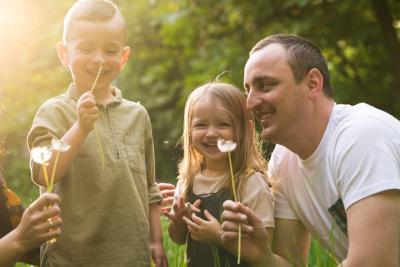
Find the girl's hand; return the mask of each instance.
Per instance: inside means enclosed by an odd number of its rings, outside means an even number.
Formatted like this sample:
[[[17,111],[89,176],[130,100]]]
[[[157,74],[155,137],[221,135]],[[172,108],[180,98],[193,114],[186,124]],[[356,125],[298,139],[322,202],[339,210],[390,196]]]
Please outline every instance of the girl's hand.
[[[190,221],[187,217],[183,217],[183,220],[186,222],[188,230],[190,233],[192,238],[197,241],[210,244],[214,244],[221,245],[221,239],[222,231],[220,223],[207,210],[204,210],[204,214],[207,220],[202,219],[193,213]]]
[[[198,208],[199,204],[200,206],[201,200],[197,199],[192,205],[188,203],[184,203],[184,202],[183,198],[179,197],[177,201],[173,204],[172,211],[168,213],[166,212],[163,214],[167,217],[172,220],[173,223],[178,225],[182,225],[186,224],[182,217],[189,217],[191,211],[196,212],[201,212]]]
[[[98,110],[96,105],[96,101],[94,95],[90,92],[88,91],[81,95],[81,96],[78,101],[77,105],[78,123],[79,128],[85,131],[85,132],[89,132],[93,130],[94,129],[94,125],[98,117]]]

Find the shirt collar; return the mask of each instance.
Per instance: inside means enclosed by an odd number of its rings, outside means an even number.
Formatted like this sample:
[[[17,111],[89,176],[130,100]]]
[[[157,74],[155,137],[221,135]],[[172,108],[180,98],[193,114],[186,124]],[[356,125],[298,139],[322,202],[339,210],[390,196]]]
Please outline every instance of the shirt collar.
[[[122,102],[122,94],[121,90],[113,86],[112,89],[113,98],[109,103],[108,105],[112,105],[113,104]],[[72,82],[69,86],[68,91],[69,96],[73,99],[77,101],[83,93],[84,92],[79,92],[76,88]]]

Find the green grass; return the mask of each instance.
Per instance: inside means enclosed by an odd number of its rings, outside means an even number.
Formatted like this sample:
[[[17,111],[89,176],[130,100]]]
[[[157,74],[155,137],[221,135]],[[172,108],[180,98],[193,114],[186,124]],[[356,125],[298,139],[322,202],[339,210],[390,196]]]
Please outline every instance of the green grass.
[[[164,242],[164,246],[168,259],[169,263],[169,267],[186,267],[185,258],[185,246],[176,244],[169,238],[167,228],[167,220],[165,217],[161,217]],[[312,240],[311,248],[310,251],[308,267],[332,267],[337,266],[338,263],[320,246],[316,240]],[[15,267],[27,267],[31,265],[28,265],[18,263]]]

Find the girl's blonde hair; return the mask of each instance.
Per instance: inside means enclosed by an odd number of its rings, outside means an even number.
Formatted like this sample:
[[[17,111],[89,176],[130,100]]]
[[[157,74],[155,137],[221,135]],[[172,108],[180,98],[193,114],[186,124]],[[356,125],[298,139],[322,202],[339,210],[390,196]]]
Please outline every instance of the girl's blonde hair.
[[[238,187],[240,192],[241,185],[246,178],[255,171],[266,173],[266,162],[262,154],[261,145],[257,134],[254,128],[254,119],[252,115],[246,108],[246,97],[240,90],[231,84],[216,82],[212,82],[203,85],[195,89],[189,96],[186,102],[184,114],[184,119],[183,134],[180,141],[183,149],[183,157],[179,163],[178,168],[179,179],[182,179],[182,197],[186,198],[188,190],[193,184],[194,177],[201,171],[204,166],[204,159],[202,155],[193,148],[191,137],[192,111],[198,101],[205,98],[214,101],[219,101],[222,105],[230,114],[231,119],[233,123],[237,146],[232,153],[232,162],[235,181],[235,186]],[[226,182],[226,187],[233,191],[229,178]]]

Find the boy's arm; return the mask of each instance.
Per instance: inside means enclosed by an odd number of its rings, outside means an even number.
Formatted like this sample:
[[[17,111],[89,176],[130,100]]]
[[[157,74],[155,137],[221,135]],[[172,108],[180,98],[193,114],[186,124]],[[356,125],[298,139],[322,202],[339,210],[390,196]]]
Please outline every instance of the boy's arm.
[[[150,222],[151,242],[151,248],[152,258],[154,262],[156,267],[168,267],[167,260],[164,252],[161,226],[160,217],[159,207],[159,203],[155,202],[149,204],[149,218]]]
[[[62,179],[70,168],[72,162],[75,158],[82,144],[85,140],[89,133],[93,130],[95,121],[96,121],[98,116],[97,112],[96,101],[94,97],[90,92],[86,92],[79,98],[77,105],[77,120],[64,135],[61,140],[70,145],[70,148],[66,151],[58,154],[59,156],[54,177],[54,183],[56,183]],[[43,168],[39,168],[38,174],[33,176],[34,181],[43,186],[47,186],[44,177]],[[46,167],[48,174],[51,174],[57,153],[58,152],[53,150],[52,155]]]

